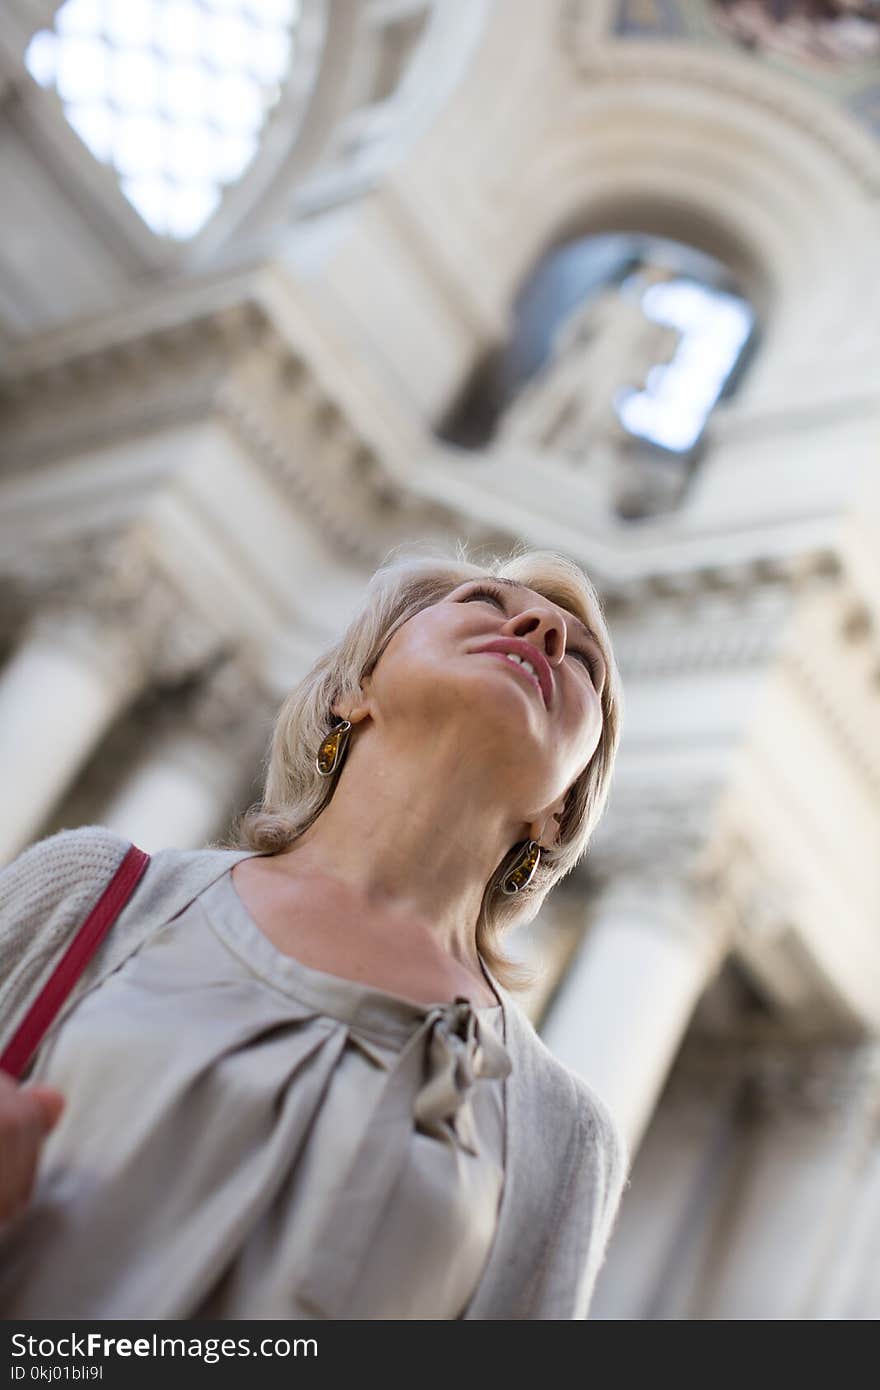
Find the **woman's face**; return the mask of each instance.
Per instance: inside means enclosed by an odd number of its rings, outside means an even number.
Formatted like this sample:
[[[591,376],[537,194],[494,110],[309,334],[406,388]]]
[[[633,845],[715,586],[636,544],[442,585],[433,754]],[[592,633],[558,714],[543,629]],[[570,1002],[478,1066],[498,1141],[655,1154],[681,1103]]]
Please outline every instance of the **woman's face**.
[[[407,727],[424,740],[426,727],[434,739],[453,736],[463,758],[476,759],[478,767],[489,767],[500,789],[506,787],[526,814],[553,804],[585,769],[599,742],[602,726],[601,693],[607,674],[600,644],[571,613],[530,589],[506,580],[477,579],[464,582],[445,598],[416,614],[394,633],[363,687],[375,707],[374,717],[397,727],[396,737],[406,740]],[[508,659],[507,651],[527,658],[536,675]]]

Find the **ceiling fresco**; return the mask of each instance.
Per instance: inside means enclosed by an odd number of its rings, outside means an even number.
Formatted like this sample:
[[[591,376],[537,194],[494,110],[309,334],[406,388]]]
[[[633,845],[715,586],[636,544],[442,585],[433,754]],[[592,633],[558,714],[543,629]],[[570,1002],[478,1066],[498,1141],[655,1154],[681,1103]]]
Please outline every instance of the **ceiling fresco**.
[[[880,139],[880,0],[618,0],[613,32],[623,38],[698,42],[718,49],[736,49],[769,67],[792,74],[849,110],[858,120]]]

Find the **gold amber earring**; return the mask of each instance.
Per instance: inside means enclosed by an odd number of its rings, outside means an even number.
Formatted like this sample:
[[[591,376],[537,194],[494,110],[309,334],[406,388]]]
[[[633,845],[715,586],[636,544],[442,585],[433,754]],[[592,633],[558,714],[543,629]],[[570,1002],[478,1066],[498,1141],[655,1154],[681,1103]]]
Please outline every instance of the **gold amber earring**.
[[[540,852],[541,848],[538,842],[529,839],[525,849],[516,861],[512,869],[508,871],[501,885],[501,891],[506,895],[513,895],[527,887],[531,881],[540,861]]]
[[[335,773],[340,765],[346,750],[352,725],[349,720],[342,720],[340,724],[333,728],[323,741],[316,757],[316,770],[323,777],[330,777]]]

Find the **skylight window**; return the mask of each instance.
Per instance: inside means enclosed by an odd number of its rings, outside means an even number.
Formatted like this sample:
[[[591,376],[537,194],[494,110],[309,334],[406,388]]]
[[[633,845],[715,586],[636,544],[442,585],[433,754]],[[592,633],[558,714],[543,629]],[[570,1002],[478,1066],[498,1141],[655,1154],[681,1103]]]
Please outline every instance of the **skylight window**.
[[[641,303],[645,317],[677,329],[681,335],[671,362],[651,368],[643,391],[622,391],[615,402],[618,417],[629,432],[671,451],[682,452],[694,447],[754,327],[754,314],[745,300],[690,279],[677,278],[667,283],[653,285],[645,291]]]
[[[24,56],[27,68],[39,85],[57,91],[69,123],[96,158],[113,169],[127,198],[154,233],[176,240],[190,239],[205,225],[219,203],[224,189],[242,176],[257,151],[263,126],[280,97],[291,63],[301,0],[66,0],[55,16],[53,27],[35,33]]]

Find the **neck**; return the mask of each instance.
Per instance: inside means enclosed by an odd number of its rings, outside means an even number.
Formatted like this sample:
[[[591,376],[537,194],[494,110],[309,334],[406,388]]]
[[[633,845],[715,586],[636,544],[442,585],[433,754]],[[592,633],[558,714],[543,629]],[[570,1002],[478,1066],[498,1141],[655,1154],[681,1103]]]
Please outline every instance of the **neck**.
[[[419,747],[409,759],[399,750],[383,750],[376,739],[350,752],[327,806],[314,823],[277,859],[293,873],[316,880],[326,880],[351,909],[403,932],[426,932],[448,954],[478,976],[482,975],[476,944],[476,926],[487,881],[513,845],[527,833],[522,823],[498,808],[498,784],[487,768],[462,756],[461,748],[434,738],[430,748]]]

